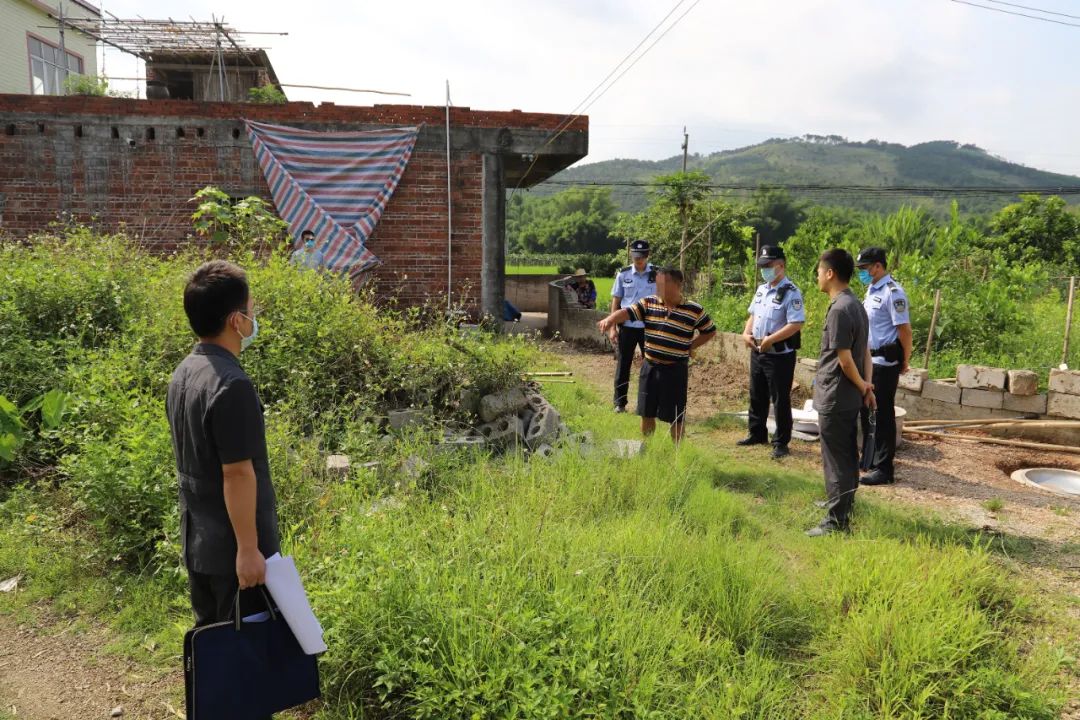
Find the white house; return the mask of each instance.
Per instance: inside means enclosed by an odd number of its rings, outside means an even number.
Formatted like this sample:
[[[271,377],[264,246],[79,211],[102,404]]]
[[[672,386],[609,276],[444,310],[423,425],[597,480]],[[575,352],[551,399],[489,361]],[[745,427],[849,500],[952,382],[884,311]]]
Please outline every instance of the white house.
[[[85,0],[0,0],[0,93],[49,94],[54,95],[63,94],[65,76],[72,74],[97,75],[96,39],[70,27],[65,28],[62,40],[58,20],[60,16],[71,18],[100,19],[100,10]]]

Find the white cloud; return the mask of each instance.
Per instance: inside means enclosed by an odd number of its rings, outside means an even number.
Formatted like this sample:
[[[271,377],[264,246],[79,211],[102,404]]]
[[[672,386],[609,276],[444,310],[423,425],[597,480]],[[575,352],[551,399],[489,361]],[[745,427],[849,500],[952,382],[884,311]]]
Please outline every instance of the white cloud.
[[[1017,162],[1080,175],[1080,137],[1075,132],[1080,96],[1071,74],[1080,59],[1080,30],[987,12],[942,0],[702,0],[686,18],[590,109],[592,161],[614,157],[666,157],[677,154],[684,123],[690,128],[692,150],[707,153],[780,135],[826,133],[910,143],[942,138],[976,143]],[[402,0],[392,3],[309,0],[302,4],[232,0],[225,19],[240,30],[288,30],[288,37],[249,36],[251,42],[265,41],[279,75],[285,82],[394,90],[413,93],[411,98],[395,99],[370,95],[289,89],[292,99],[358,104],[377,102],[441,104],[448,77],[455,103],[483,109],[518,109],[558,113],[569,112],[674,4],[673,0]],[[206,1],[157,0],[153,10],[134,0],[107,1],[107,9],[121,16],[208,18],[222,7]],[[1068,11],[1066,0],[1042,0],[1045,7]],[[130,74],[130,60],[121,60],[121,74]]]

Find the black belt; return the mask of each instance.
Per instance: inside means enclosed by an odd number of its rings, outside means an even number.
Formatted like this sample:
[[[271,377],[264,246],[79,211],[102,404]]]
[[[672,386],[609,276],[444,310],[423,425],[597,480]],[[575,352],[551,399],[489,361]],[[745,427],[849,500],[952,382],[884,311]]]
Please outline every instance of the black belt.
[[[781,354],[790,350],[796,349],[790,346],[788,340],[775,342],[770,350],[761,354]],[[761,339],[755,337],[755,345],[756,343],[759,347],[761,343]]]
[[[870,350],[871,357],[882,357],[891,362],[899,362],[902,358],[902,349],[898,341],[894,341]]]

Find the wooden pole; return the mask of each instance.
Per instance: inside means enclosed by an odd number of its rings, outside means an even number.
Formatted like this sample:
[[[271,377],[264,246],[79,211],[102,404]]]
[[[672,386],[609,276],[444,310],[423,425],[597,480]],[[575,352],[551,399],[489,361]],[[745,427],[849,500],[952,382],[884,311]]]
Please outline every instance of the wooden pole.
[[[682,219],[682,230],[680,246],[680,270],[685,276],[685,252],[687,243],[688,227],[688,210],[685,196],[684,196],[681,209]],[[688,150],[688,135],[684,125],[684,138],[682,146],[683,154],[682,172],[684,183],[687,168]]]
[[[1076,285],[1076,275],[1069,278],[1070,279],[1066,320],[1063,349],[1062,362],[1063,366],[1068,363],[1069,349]]]
[[[941,297],[941,289],[935,290],[935,299],[933,312],[929,329],[924,359],[923,369],[929,369],[930,360],[935,332],[940,309]]]
[[[1009,440],[989,437],[968,436],[931,431],[927,430],[911,429],[905,427],[903,433],[908,434],[915,434],[949,440],[955,440],[963,442],[992,444],[1013,447],[1019,447],[1031,449],[1080,455],[1080,447],[1059,445],[1024,441]]]

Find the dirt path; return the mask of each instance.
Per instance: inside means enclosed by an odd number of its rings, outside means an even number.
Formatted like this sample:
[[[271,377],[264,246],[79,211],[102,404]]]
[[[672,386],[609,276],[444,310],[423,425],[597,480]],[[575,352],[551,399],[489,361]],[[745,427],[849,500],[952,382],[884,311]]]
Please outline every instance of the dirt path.
[[[45,627],[18,623],[12,617],[0,615],[0,717],[35,720],[80,720],[109,719],[118,707],[124,719],[155,720],[184,717],[182,705],[172,698],[177,689],[184,686],[178,657],[175,673],[155,673],[131,661],[120,659],[106,650],[111,640],[107,630],[96,628],[75,632],[73,623]]]
[[[1080,499],[1027,488],[1010,479],[1011,472],[1018,468],[1049,465],[1080,470],[1080,457],[1073,455],[908,436],[897,452],[897,485],[865,489],[878,496],[907,505],[930,509],[962,524],[1058,543],[1062,552],[1058,559],[1063,570],[1072,570],[1080,579]],[[693,435],[704,431],[692,426],[722,413],[747,409],[746,370],[718,363],[695,364],[691,370],[687,413]],[[580,381],[590,385],[603,397],[610,396],[614,362],[611,353],[581,351],[564,343],[549,343],[548,350],[560,355]],[[812,472],[820,472],[820,453],[816,443],[794,442],[791,463]],[[709,431],[711,441],[730,447],[745,432],[732,427]],[[632,372],[631,397],[636,395],[636,374]],[[796,398],[806,394],[804,390],[796,389]]]

